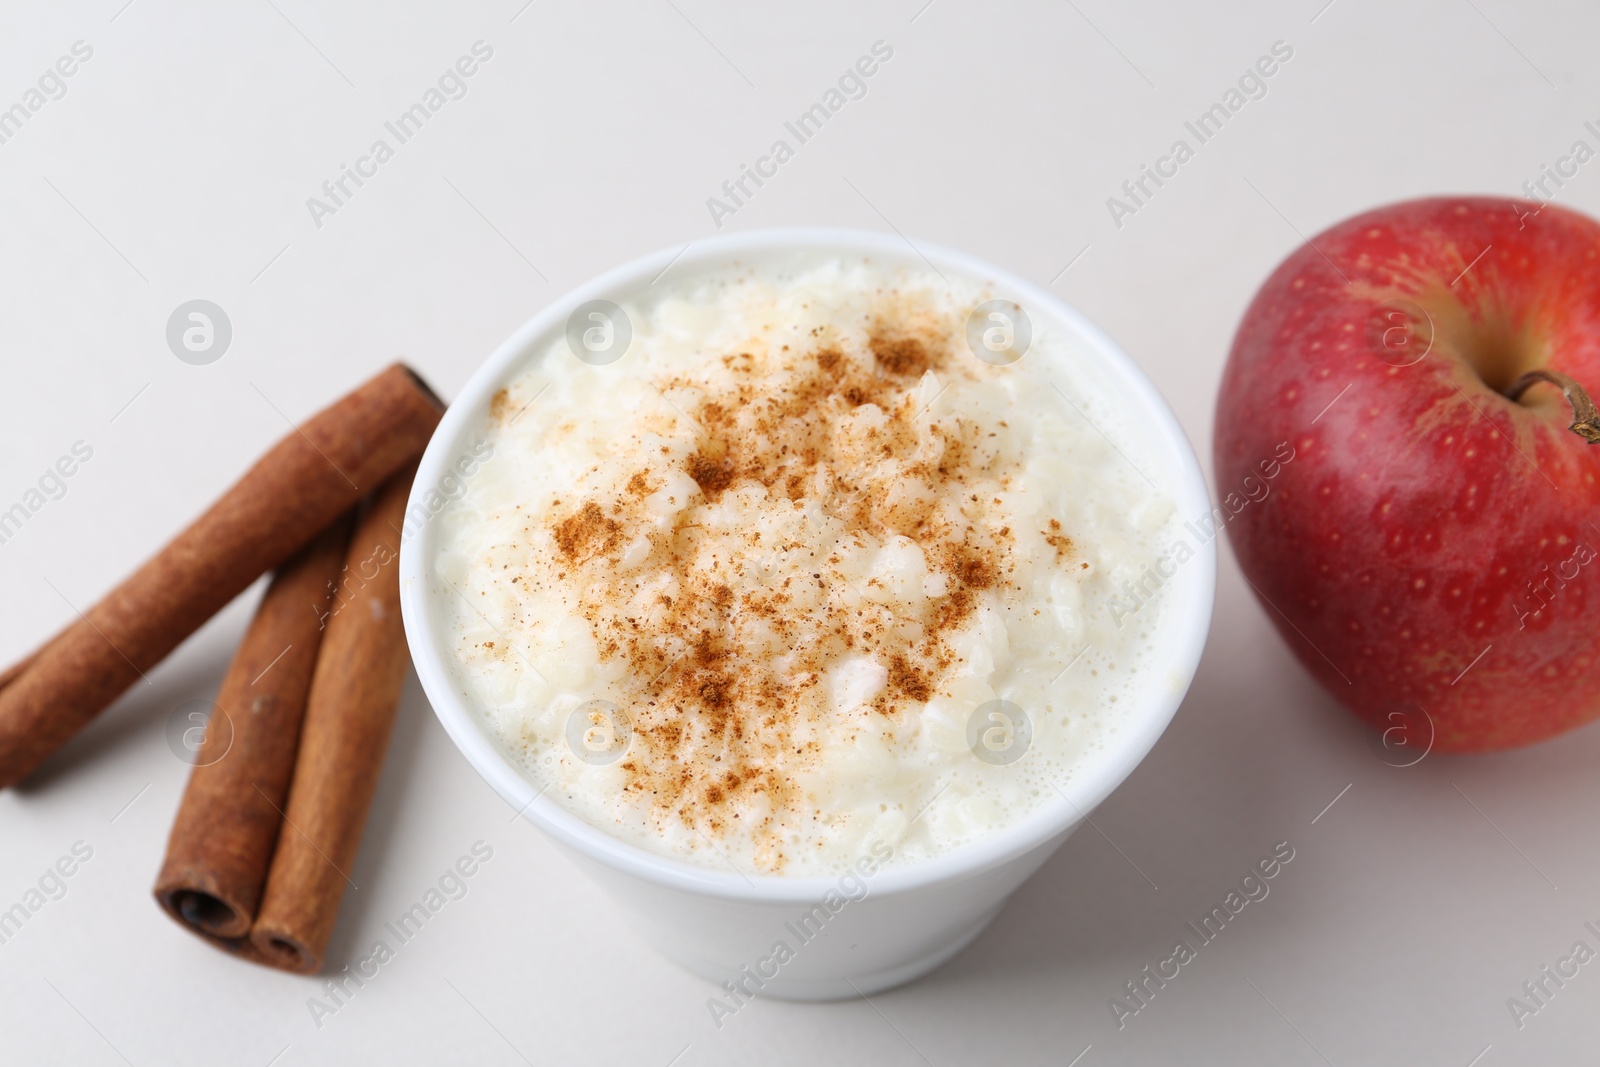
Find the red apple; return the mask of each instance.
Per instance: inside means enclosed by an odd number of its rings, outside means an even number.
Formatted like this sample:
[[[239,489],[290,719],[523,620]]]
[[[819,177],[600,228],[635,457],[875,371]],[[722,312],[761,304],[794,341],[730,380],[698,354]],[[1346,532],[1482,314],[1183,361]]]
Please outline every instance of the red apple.
[[[1240,324],[1222,381],[1215,426],[1214,467],[1228,532],[1244,575],[1300,661],[1342,704],[1406,746],[1478,752],[1528,744],[1577,727],[1600,713],[1600,448],[1585,388],[1600,397],[1600,224],[1551,204],[1493,198],[1436,198],[1395,204],[1343,221],[1291,254],[1260,288]]]

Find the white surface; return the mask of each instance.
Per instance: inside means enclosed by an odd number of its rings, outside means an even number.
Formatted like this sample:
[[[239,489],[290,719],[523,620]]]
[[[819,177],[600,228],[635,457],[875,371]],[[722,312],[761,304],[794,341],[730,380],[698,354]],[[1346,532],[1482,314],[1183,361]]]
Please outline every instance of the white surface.
[[[0,551],[0,653],[23,653],[155,549],[286,428],[396,355],[412,359],[447,396],[497,343],[548,299],[616,262],[713,231],[704,201],[880,38],[895,57],[727,226],[830,224],[891,228],[971,251],[1049,285],[1117,339],[1166,391],[1204,456],[1214,390],[1235,321],[1261,278],[1304,235],[1374,203],[1444,190],[1513,194],[1597,120],[1591,9],[1494,1],[1256,3],[1216,14],[1174,4],[979,5],[968,1],[806,5],[779,16],[706,0],[650,1],[613,10],[556,0],[452,6],[445,12],[255,0],[220,6],[107,2],[0,12],[0,102],[8,105],[79,38],[95,55],[1,152],[1,499],[7,507],[80,438],[95,458]],[[754,1004],[716,1030],[704,1005],[712,990],[644,949],[587,882],[471,772],[411,687],[336,934],[332,958],[354,960],[477,839],[495,848],[463,899],[449,904],[320,1030],[305,1006],[317,984],[232,961],[174,928],[148,896],[187,768],[169,753],[162,731],[174,705],[212,693],[252,604],[235,604],[60,755],[28,789],[0,796],[0,905],[8,906],[80,838],[95,855],[0,953],[0,1058],[21,1063],[596,1062],[638,1064],[1015,1062],[1142,1063],[1571,1063],[1590,1048],[1600,973],[1588,966],[1519,1031],[1505,1002],[1600,920],[1594,833],[1600,728],[1523,752],[1389,768],[1293,662],[1223,551],[1217,622],[1193,692],[1150,758],[1045,867],[974,946],[923,982],[862,1004]],[[481,37],[496,52],[452,103],[318,231],[303,203]],[[1297,851],[1270,889],[1119,1032],[1106,1002],[1282,840]],[[1135,216],[1114,227],[1104,202],[1280,38],[1295,58]],[[218,302],[233,319],[233,348],[208,368],[179,363],[163,340],[171,309],[196,296]],[[1600,211],[1593,164],[1560,191],[1563,202]]]

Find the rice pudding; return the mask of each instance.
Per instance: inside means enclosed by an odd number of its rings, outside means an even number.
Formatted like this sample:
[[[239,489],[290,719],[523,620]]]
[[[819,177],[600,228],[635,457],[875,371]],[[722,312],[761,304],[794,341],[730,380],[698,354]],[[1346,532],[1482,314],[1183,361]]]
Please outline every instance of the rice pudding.
[[[492,399],[475,452],[490,456],[440,514],[432,564],[445,605],[445,643],[455,685],[530,779],[583,820],[655,853],[753,874],[811,875],[835,872],[884,843],[898,865],[945,852],[1016,821],[1043,804],[1117,728],[1130,691],[1142,682],[1164,605],[1154,596],[1134,613],[1111,610],[1173,541],[1173,498],[1080,341],[1047,321],[991,319],[973,311],[1004,294],[930,270],[892,270],[858,258],[809,254],[775,266],[697,273],[621,305],[625,350],[611,363],[580,357],[568,336],[550,342]],[[984,347],[998,328],[1022,350],[1013,362]]]

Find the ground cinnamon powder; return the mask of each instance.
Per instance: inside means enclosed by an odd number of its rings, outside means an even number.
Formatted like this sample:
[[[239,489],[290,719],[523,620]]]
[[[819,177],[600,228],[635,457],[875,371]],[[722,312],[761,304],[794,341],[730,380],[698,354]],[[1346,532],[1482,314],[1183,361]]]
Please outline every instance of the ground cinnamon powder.
[[[969,355],[951,351],[940,323],[911,316],[879,324],[864,351],[847,351],[820,335],[807,350],[724,354],[716,385],[687,377],[654,383],[663,396],[698,396],[697,405],[673,404],[695,449],[633,472],[620,492],[565,495],[541,520],[557,555],[545,572],[514,577],[525,591],[558,584],[569,611],[590,622],[602,662],[626,666],[615,696],[633,728],[621,786],[659,821],[677,820],[712,838],[737,825],[756,840],[761,868],[779,872],[797,843],[795,823],[820,817],[794,774],[820,759],[818,709],[829,706],[819,686],[846,655],[871,657],[887,680],[854,714],[873,718],[872,729],[905,727],[908,710],[931,699],[963,660],[949,641],[989,599],[1010,595],[1014,538],[1009,527],[987,521],[1000,510],[992,488],[1010,481],[992,426],[934,412],[929,390],[967,380]],[[815,538],[776,544],[759,526],[715,526],[715,506],[726,494],[743,492],[768,509],[791,509],[831,531],[832,552]],[[925,558],[928,580],[915,598],[893,595],[880,578],[847,574],[840,566],[846,554],[900,541],[913,541]],[[669,461],[692,480],[700,496],[665,525],[649,510],[649,499],[671,475]],[[1063,552],[1071,545],[1053,523],[1051,543]],[[645,595],[663,584],[674,592]]]

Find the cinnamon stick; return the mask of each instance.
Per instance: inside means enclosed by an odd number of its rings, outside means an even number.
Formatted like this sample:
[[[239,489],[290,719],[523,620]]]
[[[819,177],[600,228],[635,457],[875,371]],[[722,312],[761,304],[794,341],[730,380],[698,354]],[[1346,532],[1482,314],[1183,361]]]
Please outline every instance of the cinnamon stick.
[[[383,487],[359,521],[347,556],[344,577],[327,625],[311,685],[285,817],[250,940],[261,958],[286,970],[313,974],[320,968],[353,863],[378,780],[410,660],[402,626],[399,601],[398,556],[406,502],[415,468],[411,463]]]
[[[261,574],[283,562],[352,505],[422,451],[441,415],[442,402],[414,373],[397,363],[284,437],[215,504],[140,569],[51,642],[0,693],[0,789],[17,783]]]
[[[225,715],[232,730],[219,729],[215,721],[207,728],[169,838],[166,855],[154,889],[155,898],[174,920],[207,939],[246,939],[255,916],[281,826],[309,690],[333,590],[346,556],[354,516],[345,514],[277,571],[222,681],[213,715]]]

